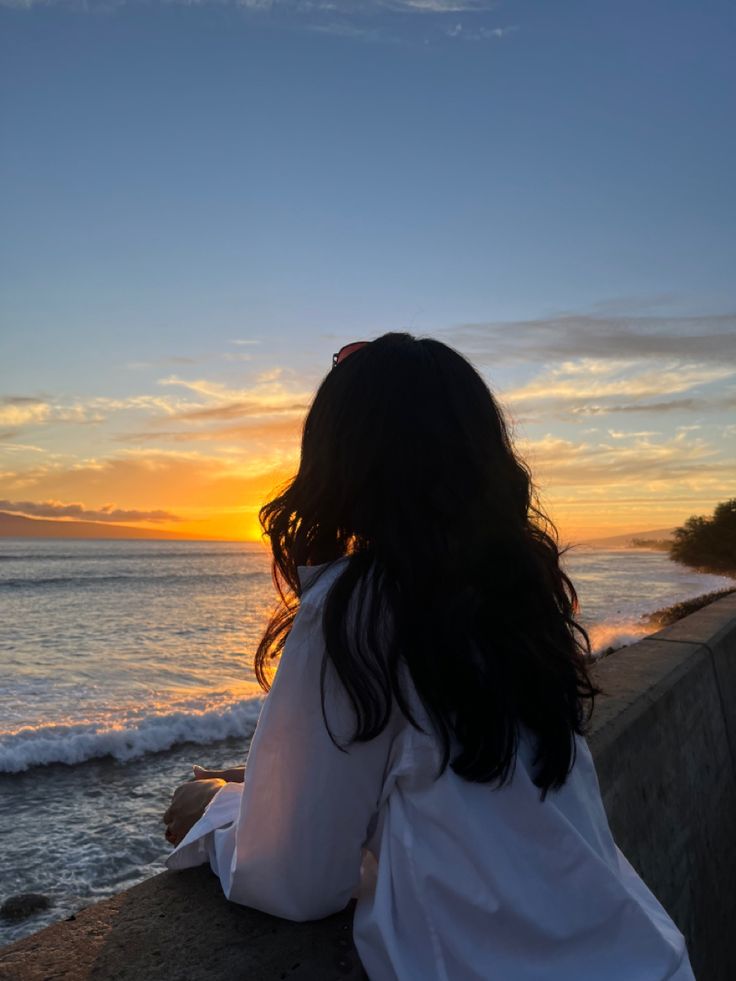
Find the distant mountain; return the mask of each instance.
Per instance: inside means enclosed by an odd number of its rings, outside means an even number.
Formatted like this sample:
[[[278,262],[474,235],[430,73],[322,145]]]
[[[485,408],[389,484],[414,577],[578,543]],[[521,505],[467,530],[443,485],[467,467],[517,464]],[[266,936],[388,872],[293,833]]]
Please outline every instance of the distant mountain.
[[[98,522],[37,519],[0,511],[0,537],[60,538],[109,539],[179,539],[186,537],[171,532],[152,530]]]
[[[631,532],[626,534],[582,541],[581,544],[598,547],[632,547],[632,540],[652,542],[671,540],[674,532],[674,528],[668,528]]]

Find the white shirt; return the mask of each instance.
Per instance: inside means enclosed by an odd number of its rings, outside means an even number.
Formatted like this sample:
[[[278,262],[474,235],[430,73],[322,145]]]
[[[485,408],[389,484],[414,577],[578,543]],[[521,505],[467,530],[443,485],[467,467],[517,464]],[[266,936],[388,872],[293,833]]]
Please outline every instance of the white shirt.
[[[244,784],[228,784],[216,794],[205,813],[166,861],[171,870],[210,862],[229,900],[295,921],[314,920],[339,911],[357,894],[353,931],[356,949],[372,981],[694,981],[682,934],[612,840],[593,761],[585,739],[577,736],[577,759],[564,786],[541,800],[529,772],[534,740],[523,729],[513,780],[502,788],[465,781],[448,767],[437,780],[438,748],[434,736],[415,730],[396,708],[386,729],[374,740],[339,750],[328,737],[320,707],[320,671],[324,649],[321,617],[326,591],[344,566],[345,558],[324,566],[299,567],[303,596],[251,744]],[[327,672],[327,715],[336,737],[348,737],[353,724],[352,710],[336,676]],[[424,724],[425,718],[414,690],[411,703]]]

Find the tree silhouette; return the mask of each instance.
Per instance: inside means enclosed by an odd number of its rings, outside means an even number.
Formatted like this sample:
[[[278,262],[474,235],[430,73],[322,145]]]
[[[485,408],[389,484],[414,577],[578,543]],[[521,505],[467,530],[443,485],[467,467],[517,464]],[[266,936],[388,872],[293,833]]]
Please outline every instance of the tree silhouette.
[[[670,558],[680,563],[714,572],[736,574],[736,498],[718,504],[714,510],[712,517],[692,516],[680,527],[675,530],[674,539],[670,547]]]

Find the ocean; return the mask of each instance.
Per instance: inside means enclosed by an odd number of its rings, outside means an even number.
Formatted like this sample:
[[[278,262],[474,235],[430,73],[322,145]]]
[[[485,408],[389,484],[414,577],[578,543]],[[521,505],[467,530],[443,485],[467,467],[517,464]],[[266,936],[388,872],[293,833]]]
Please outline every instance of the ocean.
[[[167,850],[161,817],[174,787],[191,776],[191,765],[228,766],[243,762],[263,698],[251,670],[252,655],[276,596],[270,577],[269,555],[262,545],[217,542],[0,539],[0,817],[3,845],[0,861],[0,901],[19,892],[41,892],[51,897],[53,907],[16,924],[0,920],[0,944],[7,943],[161,871]],[[564,563],[580,594],[582,617],[597,650],[633,641],[650,631],[641,616],[675,602],[734,584],[730,579],[698,573],[674,564],[662,552],[579,548],[568,553]]]

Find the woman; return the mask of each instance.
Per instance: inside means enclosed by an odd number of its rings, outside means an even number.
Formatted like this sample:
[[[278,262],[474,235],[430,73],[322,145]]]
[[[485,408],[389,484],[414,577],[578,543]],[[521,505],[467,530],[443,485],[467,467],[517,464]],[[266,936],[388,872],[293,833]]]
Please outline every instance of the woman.
[[[256,675],[267,690],[273,661],[281,657],[252,742],[246,771],[196,771],[198,779],[179,788],[165,817],[168,839],[178,846],[166,863],[175,870],[209,861],[229,899],[291,920],[310,920],[340,911],[357,894],[353,939],[372,981],[461,981],[490,978],[506,981],[682,981],[693,978],[682,935],[616,846],[611,836],[584,731],[597,693],[586,671],[587,636],[575,620],[576,592],[561,568],[554,530],[535,505],[530,474],[513,449],[502,415],[481,377],[461,355],[436,340],[391,333],[341,349],[315,397],[304,424],[300,470],[284,491],[261,510],[261,523],[272,544],[275,578],[282,600],[255,654]]]

